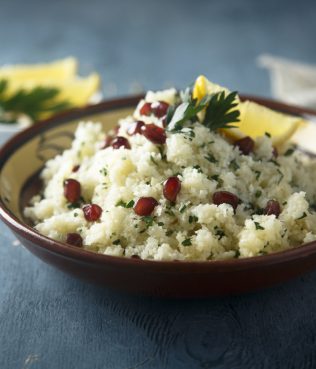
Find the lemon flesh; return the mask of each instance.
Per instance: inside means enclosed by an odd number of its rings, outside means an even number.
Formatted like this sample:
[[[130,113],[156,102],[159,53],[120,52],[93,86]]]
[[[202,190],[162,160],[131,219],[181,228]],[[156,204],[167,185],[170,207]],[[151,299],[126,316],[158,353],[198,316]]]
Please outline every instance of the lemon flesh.
[[[44,81],[50,80],[55,81],[66,80],[72,78],[76,75],[78,66],[77,59],[71,57],[60,60],[50,63],[45,64],[23,65],[3,66],[5,67],[0,68],[0,80],[5,79],[11,81],[18,81],[21,83],[26,82],[30,80],[36,82],[40,84]]]
[[[278,146],[281,145],[288,140],[295,132],[301,124],[305,121],[299,117],[292,116],[280,113],[251,101],[240,102],[239,99],[237,108],[240,110],[240,122],[234,123],[237,128],[225,129],[221,130],[224,134],[233,139],[239,139],[248,136],[254,139],[267,133],[271,134],[271,139],[274,145]],[[200,100],[207,94],[223,91],[229,94],[229,90],[213,83],[209,81],[203,76],[199,76],[196,80],[193,90],[193,98]]]

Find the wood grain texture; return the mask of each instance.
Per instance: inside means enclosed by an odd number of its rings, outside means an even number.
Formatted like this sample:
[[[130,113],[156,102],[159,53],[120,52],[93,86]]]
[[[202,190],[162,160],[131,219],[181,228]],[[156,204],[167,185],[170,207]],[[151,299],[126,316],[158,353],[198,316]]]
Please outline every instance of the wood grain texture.
[[[21,247],[13,245],[14,239],[4,225],[0,223],[0,369],[188,369],[316,369],[316,272],[273,289],[244,296],[196,301],[167,301],[129,296],[83,283],[64,275],[39,261]],[[266,71],[256,69],[255,58],[262,52],[268,52],[312,63],[316,60],[315,38],[316,34],[316,1],[303,0],[299,5],[294,0],[266,1],[239,0],[208,1],[164,0],[154,2],[139,0],[130,1],[106,0],[47,1],[30,0],[26,3],[18,0],[1,0],[0,19],[0,63],[47,61],[72,54],[80,59],[83,73],[96,69],[103,75],[105,96],[121,95],[132,92],[136,82],[145,88],[161,88],[171,84],[181,86],[188,85],[201,71],[215,81],[244,92],[267,95],[269,87]]]

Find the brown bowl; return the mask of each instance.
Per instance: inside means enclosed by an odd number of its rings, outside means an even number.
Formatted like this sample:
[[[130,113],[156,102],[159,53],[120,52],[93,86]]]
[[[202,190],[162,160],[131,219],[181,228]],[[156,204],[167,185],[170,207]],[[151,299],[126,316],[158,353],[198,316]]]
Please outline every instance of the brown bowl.
[[[141,96],[137,96],[104,102],[84,108],[71,111],[35,125],[13,137],[0,151],[0,216],[11,229],[24,246],[41,259],[63,271],[94,283],[138,294],[171,297],[201,297],[241,293],[271,286],[314,269],[316,265],[316,241],[302,247],[264,256],[242,259],[219,261],[193,262],[176,262],[148,261],[103,255],[83,250],[48,238],[38,233],[23,219],[22,208],[36,190],[36,175],[43,166],[45,161],[70,146],[75,128],[79,120],[83,119],[103,122],[105,130],[112,128],[119,118],[123,117],[132,111]],[[290,106],[270,100],[246,96],[244,98],[258,102],[274,109],[296,115],[311,114],[316,115],[316,111]]]

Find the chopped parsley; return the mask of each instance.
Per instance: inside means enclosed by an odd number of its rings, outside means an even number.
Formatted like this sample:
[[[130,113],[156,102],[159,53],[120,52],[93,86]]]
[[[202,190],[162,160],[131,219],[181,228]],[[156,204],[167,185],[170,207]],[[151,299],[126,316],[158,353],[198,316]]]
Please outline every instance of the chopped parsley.
[[[256,177],[257,182],[260,177],[261,175],[261,172],[259,171],[255,171]]]
[[[219,175],[213,175],[209,178],[216,181],[218,181],[219,177]]]
[[[258,198],[262,195],[262,191],[261,190],[257,190],[255,193],[255,197]]]
[[[268,136],[266,137],[271,138],[271,134],[269,132],[265,132],[265,136]]]
[[[98,171],[105,176],[108,174],[107,171],[107,169],[105,168],[103,168]]]
[[[133,207],[135,203],[134,200],[131,200],[128,202],[127,203],[122,200],[119,200],[116,204],[117,208],[118,206],[126,208],[131,208]]]
[[[191,224],[198,221],[198,217],[194,215],[190,215],[189,218],[189,223]]]
[[[150,216],[144,216],[140,219],[145,222],[147,227],[148,228],[153,225],[154,221],[154,217]]]
[[[305,218],[306,216],[307,218],[307,214],[305,211],[302,216],[296,219],[296,220],[300,220]]]
[[[114,240],[112,243],[112,244],[117,245],[121,244],[121,243],[120,239],[116,239],[118,240]]]
[[[261,226],[258,222],[254,222],[256,229],[257,230],[264,230],[265,228]]]
[[[199,165],[196,165],[192,167],[198,171],[198,173],[203,173],[203,172],[200,166]]]
[[[284,154],[284,156],[291,156],[295,151],[295,149],[293,148],[289,148]]]
[[[209,153],[210,154],[208,154],[205,156],[204,157],[205,159],[212,163],[217,163],[218,161],[213,155]]]
[[[172,235],[173,233],[173,231],[171,230],[167,230],[169,231],[166,231],[165,235],[168,237]]]
[[[240,167],[234,158],[230,163],[229,166],[230,169],[234,170],[238,170]]]
[[[191,246],[192,244],[191,240],[192,239],[189,238],[185,239],[182,243],[183,246]]]

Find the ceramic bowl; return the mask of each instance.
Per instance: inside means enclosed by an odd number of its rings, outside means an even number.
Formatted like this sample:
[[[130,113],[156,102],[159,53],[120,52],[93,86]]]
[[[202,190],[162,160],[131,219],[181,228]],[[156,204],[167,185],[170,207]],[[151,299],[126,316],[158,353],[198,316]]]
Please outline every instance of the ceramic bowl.
[[[137,294],[168,297],[203,297],[217,295],[237,294],[271,286],[282,282],[316,268],[316,242],[297,248],[269,255],[251,258],[220,261],[194,262],[180,262],[146,261],[98,254],[55,241],[36,232],[23,217],[22,210],[30,197],[38,191],[37,175],[46,161],[70,146],[78,121],[83,119],[102,122],[106,131],[112,128],[120,118],[131,112],[142,96],[136,96],[106,102],[65,113],[35,125],[13,137],[0,151],[0,217],[11,229],[24,246],[39,258],[65,272],[91,282]],[[286,105],[271,100],[261,99],[249,96],[244,97],[280,111],[298,115],[309,114],[316,114],[316,112]]]

